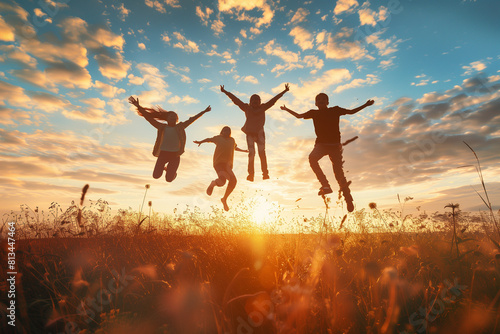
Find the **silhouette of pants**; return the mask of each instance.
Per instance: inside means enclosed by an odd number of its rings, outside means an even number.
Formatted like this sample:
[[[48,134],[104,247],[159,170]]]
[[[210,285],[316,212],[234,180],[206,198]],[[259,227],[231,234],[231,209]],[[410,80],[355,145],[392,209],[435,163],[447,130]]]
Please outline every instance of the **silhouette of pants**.
[[[232,169],[228,163],[221,163],[213,167],[217,171],[218,179],[215,180],[215,184],[219,187],[222,187],[226,182],[226,180],[228,180],[228,184],[223,198],[227,199],[234,189],[237,183],[237,180],[234,173]]]
[[[257,146],[258,152],[261,164],[261,168],[263,175],[268,175],[268,171],[267,160],[265,149],[265,135],[264,128],[255,134],[248,134],[246,135],[248,150],[249,151],[248,158],[249,156],[248,165],[248,175],[254,175],[254,168],[255,152],[256,154],[255,147],[255,143]]]
[[[312,169],[321,184],[322,187],[329,187],[329,183],[319,164],[319,160],[326,155],[328,155],[332,164],[335,177],[338,183],[341,188],[347,184],[343,169],[342,144],[330,144],[316,143],[314,148],[309,156],[309,162]]]
[[[156,162],[153,173],[153,178],[157,179],[161,177],[165,169],[165,165],[167,165],[166,171],[166,175],[165,177],[167,182],[172,182],[176,178],[177,172],[180,162],[180,157],[177,152],[160,151],[159,155]]]

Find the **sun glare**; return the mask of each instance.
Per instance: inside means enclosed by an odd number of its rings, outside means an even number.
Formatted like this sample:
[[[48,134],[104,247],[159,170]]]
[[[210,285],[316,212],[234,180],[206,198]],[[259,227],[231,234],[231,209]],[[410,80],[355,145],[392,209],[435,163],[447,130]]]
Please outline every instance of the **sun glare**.
[[[254,222],[258,225],[265,225],[270,223],[277,219],[277,210],[276,205],[269,201],[263,196],[259,196],[254,198],[252,202],[253,210],[252,218]]]

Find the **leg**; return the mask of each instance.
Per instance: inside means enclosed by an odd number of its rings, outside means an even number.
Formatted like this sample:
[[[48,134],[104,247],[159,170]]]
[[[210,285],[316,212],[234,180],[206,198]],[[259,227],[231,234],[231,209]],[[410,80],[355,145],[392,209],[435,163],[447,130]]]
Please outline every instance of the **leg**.
[[[338,183],[341,188],[345,186],[347,183],[346,176],[345,178],[343,167],[343,162],[344,164],[343,158],[342,151],[343,153],[342,145],[341,147],[340,143],[338,147],[334,147],[330,150],[329,155],[330,161],[332,162],[333,170],[336,179]]]
[[[237,180],[233,171],[231,170],[233,169],[228,168],[226,172],[226,173],[228,177],[228,181],[229,181],[223,198],[227,200],[227,199],[229,196],[233,191],[237,183]]]
[[[175,152],[168,152],[170,153],[170,157],[166,170],[166,180],[167,182],[171,182],[176,178],[177,174],[177,170],[179,166],[180,162],[180,156]]]
[[[340,187],[340,190],[342,193],[346,202],[348,211],[352,212],[354,209],[353,199],[349,188],[350,182],[348,182],[345,176],[343,168],[343,158],[342,153],[343,149],[341,143],[339,145],[333,148],[329,154],[329,157],[332,163],[335,177]],[[339,193],[339,199],[340,197],[340,191]]]
[[[164,151],[160,151],[160,153],[157,159],[154,169],[153,174],[153,178],[157,179],[161,177],[163,173],[165,165],[168,161],[168,152]]]
[[[329,187],[329,185],[328,181],[319,164],[319,160],[327,154],[327,153],[321,144],[316,144],[309,156],[309,161],[311,168],[315,174],[322,187]]]
[[[222,187],[226,182],[226,181],[229,177],[228,173],[226,171],[226,165],[228,164],[219,164],[215,166],[214,167],[214,168],[218,176],[218,178],[212,181],[207,189],[207,194],[210,196],[212,193],[215,186]]]
[[[248,175],[247,180],[252,181],[254,180],[254,169],[255,149],[255,140],[253,136],[247,134],[246,138],[247,142],[248,152],[249,150],[248,157]]]
[[[265,133],[263,128],[258,134],[257,137],[257,142],[256,140],[258,152],[261,164],[261,168],[263,175],[263,179],[269,179],[269,175],[267,163],[267,159],[265,149]]]

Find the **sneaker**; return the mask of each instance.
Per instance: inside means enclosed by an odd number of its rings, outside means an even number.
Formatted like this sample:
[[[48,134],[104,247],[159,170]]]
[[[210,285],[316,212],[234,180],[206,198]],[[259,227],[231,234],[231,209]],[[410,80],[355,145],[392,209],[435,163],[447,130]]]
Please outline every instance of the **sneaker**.
[[[263,174],[263,180],[265,180],[270,179],[269,174],[265,173],[267,174]]]
[[[349,187],[350,183],[351,185],[351,180],[341,187],[341,189],[342,192],[347,205],[347,208],[348,212],[352,212],[354,211],[354,207],[353,200]]]
[[[211,195],[216,184],[215,181],[211,181],[211,182],[206,191],[207,195],[211,196]]]
[[[318,193],[319,196],[324,195],[332,193],[333,191],[330,186],[323,186],[325,187],[321,187]]]
[[[247,178],[247,180],[253,182],[254,180],[254,175],[248,175]]]

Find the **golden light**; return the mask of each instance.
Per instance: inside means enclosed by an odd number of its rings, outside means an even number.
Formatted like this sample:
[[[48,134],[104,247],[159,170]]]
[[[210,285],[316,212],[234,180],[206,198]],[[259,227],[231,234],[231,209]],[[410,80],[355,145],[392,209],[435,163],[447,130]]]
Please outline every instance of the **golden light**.
[[[253,199],[251,208],[253,212],[252,215],[252,220],[258,225],[264,225],[269,224],[273,222],[277,219],[278,212],[276,203],[271,202],[262,196],[258,196]]]

